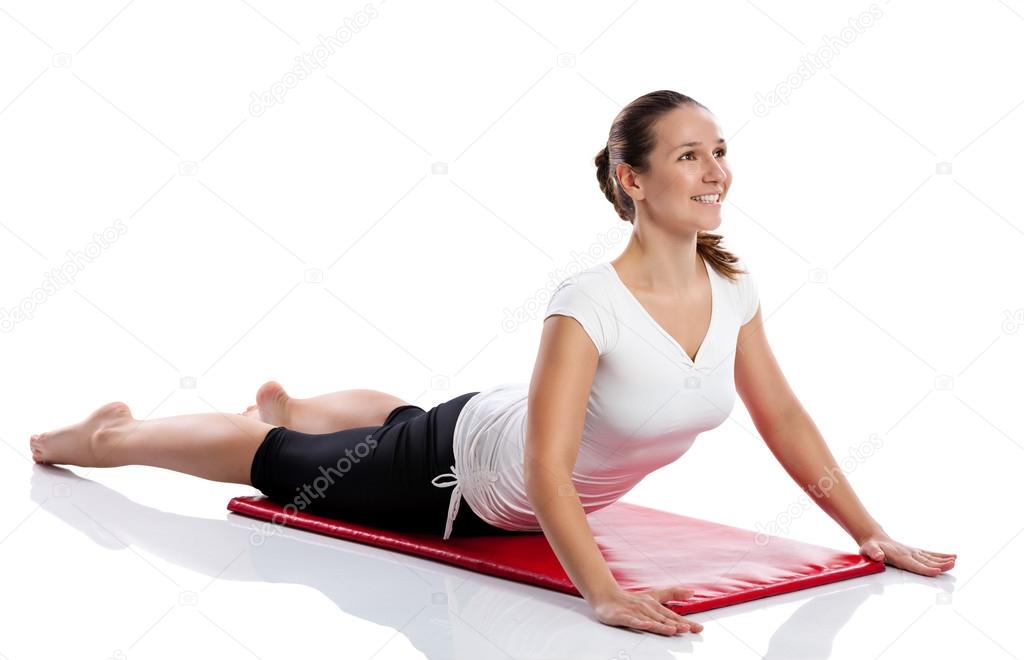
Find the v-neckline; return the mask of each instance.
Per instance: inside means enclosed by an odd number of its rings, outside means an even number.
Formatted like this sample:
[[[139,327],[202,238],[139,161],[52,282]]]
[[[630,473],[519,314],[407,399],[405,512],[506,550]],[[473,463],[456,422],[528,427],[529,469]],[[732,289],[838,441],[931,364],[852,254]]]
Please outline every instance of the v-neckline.
[[[698,255],[705,267],[708,277],[711,300],[711,313],[707,330],[693,359],[682,346],[661,324],[657,322],[644,305],[633,293],[621,278],[611,262],[604,262],[605,266],[622,290],[638,309],[663,336],[669,340],[688,363],[694,366],[699,362],[712,335],[717,314],[718,304],[718,296],[716,295],[713,270],[702,256]]]

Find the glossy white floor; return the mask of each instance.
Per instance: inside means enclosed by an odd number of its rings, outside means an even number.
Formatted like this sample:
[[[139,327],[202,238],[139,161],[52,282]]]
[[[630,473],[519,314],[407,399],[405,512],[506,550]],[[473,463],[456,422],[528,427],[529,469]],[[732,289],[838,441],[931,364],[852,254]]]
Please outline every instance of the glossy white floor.
[[[969,507],[953,507],[948,523],[959,528],[956,547],[934,549],[959,552],[961,560],[951,573],[932,579],[888,567],[884,573],[693,615],[707,626],[702,634],[671,639],[596,624],[583,600],[368,546],[285,528],[264,536],[266,528],[222,508],[231,496],[255,492],[247,487],[209,482],[154,468],[132,467],[109,470],[66,469],[31,464],[23,447],[6,447],[2,470],[4,508],[0,509],[0,581],[4,586],[0,657],[11,660],[35,658],[170,658],[201,652],[202,657],[270,659],[330,654],[346,658],[603,658],[622,659],[686,657],[733,658],[1021,657],[1024,651],[1013,600],[1020,587],[1021,531],[1001,522],[997,511],[965,521]],[[1019,507],[1005,513],[1019,518]]]

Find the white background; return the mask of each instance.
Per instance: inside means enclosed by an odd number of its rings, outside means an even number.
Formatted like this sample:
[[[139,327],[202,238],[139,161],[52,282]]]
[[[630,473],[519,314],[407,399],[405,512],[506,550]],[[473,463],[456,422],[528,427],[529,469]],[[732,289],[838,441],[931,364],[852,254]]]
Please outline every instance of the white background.
[[[1024,311],[1021,182],[1023,6],[1018,0],[977,2],[961,11],[931,3],[402,2],[291,4],[257,0],[169,3],[5,3],[0,12],[0,365],[0,470],[0,658],[341,657],[559,658],[784,657],[1024,657],[1019,617],[1024,427],[1019,413]],[[875,435],[883,446],[846,472],[869,510],[895,538],[930,550],[959,553],[956,569],[935,579],[896,571],[696,615],[706,631],[673,639],[600,625],[582,600],[360,545],[290,530],[254,547],[247,521],[225,511],[227,499],[256,491],[148,467],[65,470],[31,463],[28,435],[77,421],[106,401],[125,400],[137,418],[244,409],[263,380],[278,379],[298,397],[351,388],[382,389],[426,408],[468,391],[530,378],[546,296],[567,274],[618,255],[629,235],[596,185],[593,163],[616,113],[629,101],[656,89],[675,89],[712,108],[729,142],[734,182],[719,231],[756,276],[770,340],[784,372],[839,460]],[[773,525],[780,535],[855,552],[853,541],[817,507],[800,508],[801,492],[767,451],[739,401],[729,421],[703,436],[683,459],[651,475],[624,500],[750,529]],[[290,88],[279,84],[297,61],[347,25],[323,64]],[[75,256],[111,226],[124,231],[87,260]],[[72,270],[73,280],[43,291],[49,272]],[[258,107],[252,101],[273,88],[280,100]],[[786,93],[786,102],[758,104],[772,91]]]

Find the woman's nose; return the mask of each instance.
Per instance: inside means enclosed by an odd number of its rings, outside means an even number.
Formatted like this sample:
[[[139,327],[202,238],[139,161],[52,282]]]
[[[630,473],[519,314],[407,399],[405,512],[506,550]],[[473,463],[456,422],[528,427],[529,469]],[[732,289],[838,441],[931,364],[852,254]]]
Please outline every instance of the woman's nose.
[[[725,180],[726,174],[723,168],[716,162],[705,171],[704,178],[705,182],[721,182]]]

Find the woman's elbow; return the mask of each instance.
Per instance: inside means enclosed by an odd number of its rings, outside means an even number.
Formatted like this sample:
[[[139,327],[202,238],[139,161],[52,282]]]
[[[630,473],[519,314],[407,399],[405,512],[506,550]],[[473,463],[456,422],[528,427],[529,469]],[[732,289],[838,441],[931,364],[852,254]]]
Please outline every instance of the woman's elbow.
[[[538,499],[548,500],[553,494],[570,494],[574,491],[572,481],[572,468],[563,466],[559,461],[539,459],[524,462],[524,483],[527,496],[531,503]]]

